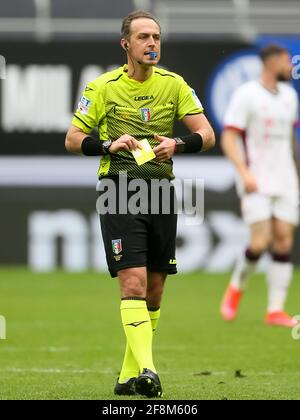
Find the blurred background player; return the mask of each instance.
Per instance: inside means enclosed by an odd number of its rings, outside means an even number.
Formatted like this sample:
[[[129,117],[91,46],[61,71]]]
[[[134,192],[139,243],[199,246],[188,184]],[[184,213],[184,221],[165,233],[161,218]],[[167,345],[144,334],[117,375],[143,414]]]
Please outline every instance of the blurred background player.
[[[213,131],[203,112],[202,106],[195,93],[179,75],[155,67],[160,60],[161,38],[161,28],[156,19],[148,12],[138,11],[130,14],[123,20],[121,46],[127,53],[128,64],[113,71],[105,74],[88,84],[66,137],[66,147],[69,152],[79,153],[90,156],[104,155],[101,161],[99,179],[109,178],[115,180],[117,189],[123,187],[118,182],[118,176],[126,170],[129,180],[140,179],[147,181],[150,188],[152,180],[164,180],[170,186],[171,202],[174,202],[174,187],[171,182],[174,178],[172,157],[175,153],[195,153],[213,147],[215,140]],[[159,214],[133,214],[120,211],[100,215],[103,239],[105,247],[108,266],[111,276],[119,278],[121,297],[121,316],[127,342],[123,364],[114,392],[118,395],[133,395],[137,393],[151,397],[158,397],[162,395],[162,388],[153,362],[152,349],[152,338],[160,316],[160,305],[167,275],[177,273],[175,254],[177,219],[176,211],[172,210],[169,214],[164,214],[161,205]],[[138,166],[131,152],[140,147],[139,139],[149,139],[155,159]],[[191,133],[181,138],[173,138],[173,127],[175,119],[182,120]],[[96,126],[99,130],[99,139],[94,139],[89,135]],[[129,192],[124,195],[127,203],[122,203],[123,208],[128,208]],[[148,209],[152,208],[151,201]]]
[[[239,176],[238,189],[241,200],[241,208],[243,217],[250,229],[250,242],[247,250],[236,266],[221,305],[221,313],[225,321],[233,321],[237,315],[239,304],[245,290],[247,280],[254,271],[262,254],[271,249],[272,260],[267,273],[268,305],[265,321],[267,325],[275,325],[289,327],[295,326],[297,322],[284,312],[284,306],[293,273],[291,258],[295,227],[299,224],[299,168],[295,127],[298,120],[298,99],[296,91],[287,83],[292,77],[291,59],[287,50],[277,45],[270,45],[261,50],[260,54],[263,64],[261,79],[244,84],[234,94],[226,112],[221,142],[224,153],[236,167]]]

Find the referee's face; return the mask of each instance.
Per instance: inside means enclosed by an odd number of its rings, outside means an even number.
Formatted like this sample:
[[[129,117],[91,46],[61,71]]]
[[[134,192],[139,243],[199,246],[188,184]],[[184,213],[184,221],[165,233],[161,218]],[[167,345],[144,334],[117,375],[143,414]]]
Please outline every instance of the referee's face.
[[[160,29],[156,22],[151,19],[145,18],[135,19],[131,24],[130,38],[129,41],[128,48],[131,55],[135,60],[141,64],[151,66],[156,65],[160,59],[161,51],[161,38]],[[156,58],[151,57],[148,53],[153,52],[157,54]]]

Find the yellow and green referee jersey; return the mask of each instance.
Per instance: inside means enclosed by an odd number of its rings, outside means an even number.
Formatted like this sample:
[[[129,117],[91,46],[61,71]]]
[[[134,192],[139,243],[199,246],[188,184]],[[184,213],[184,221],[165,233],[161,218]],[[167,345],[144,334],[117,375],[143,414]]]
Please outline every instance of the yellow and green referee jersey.
[[[115,70],[102,75],[87,85],[79,103],[72,124],[81,129],[88,134],[97,126],[100,141],[104,141],[110,139],[114,141],[123,135],[128,134],[139,140],[147,138],[153,149],[158,143],[154,138],[155,134],[173,138],[173,128],[175,120],[181,120],[187,115],[203,113],[203,108],[194,90],[189,87],[182,77],[176,74],[154,66],[152,76],[144,82],[140,82],[128,77],[126,65]],[[174,179],[173,170],[173,161],[169,160],[163,163],[158,163],[155,159],[142,165],[138,166],[131,152],[122,151],[115,154],[102,157],[98,174],[99,178],[117,176],[122,171],[127,171],[128,178],[157,179]]]

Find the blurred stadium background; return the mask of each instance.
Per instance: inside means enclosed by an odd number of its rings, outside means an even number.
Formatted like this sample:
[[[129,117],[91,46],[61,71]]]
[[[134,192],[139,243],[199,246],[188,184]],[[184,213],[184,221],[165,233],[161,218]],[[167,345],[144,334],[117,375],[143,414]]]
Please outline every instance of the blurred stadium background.
[[[4,336],[2,313],[7,319],[7,340],[0,341],[0,399],[112,398],[112,384],[118,370],[123,351],[123,335],[119,321],[117,284],[108,280],[99,224],[95,209],[95,190],[98,159],[69,156],[64,149],[64,138],[81,92],[87,81],[125,62],[125,56],[118,44],[121,20],[130,11],[142,8],[152,11],[160,20],[163,28],[163,53],[161,65],[182,75],[197,92],[219,138],[223,113],[234,89],[246,80],[257,77],[261,66],[256,54],[260,47],[270,42],[277,42],[287,47],[293,56],[295,67],[293,83],[300,94],[300,13],[299,0],[135,0],[0,0],[0,224],[0,339]],[[178,255],[180,275],[170,281],[155,351],[167,398],[180,399],[278,398],[299,399],[299,342],[291,340],[289,331],[266,329],[262,322],[265,306],[265,292],[260,274],[246,297],[240,319],[235,325],[224,325],[218,314],[218,306],[228,278],[227,274],[247,239],[248,232],[240,218],[239,203],[235,192],[233,167],[223,158],[218,144],[214,151],[195,157],[175,157],[175,172],[179,178],[202,178],[205,182],[205,220],[200,226],[187,226],[184,215],[179,219]],[[294,314],[299,313],[299,270],[289,298],[289,311]],[[300,237],[298,232],[294,256],[295,263],[300,263]],[[174,317],[178,308],[192,321],[187,324],[184,317]],[[175,133],[182,134],[185,130],[178,124]]]
[[[87,82],[102,73],[124,63],[125,57],[118,44],[121,20],[130,11],[140,8],[150,10],[160,19],[163,29],[163,52],[161,65],[182,75],[197,92],[219,138],[223,113],[232,91],[241,83],[258,75],[260,66],[256,53],[260,46],[271,41],[278,42],[288,47],[297,65],[300,61],[300,43],[299,26],[300,14],[299,1],[257,0],[180,1],[176,0],[88,0],[84,2],[77,0],[1,0],[0,5],[0,53],[6,61],[6,78],[1,80],[0,161],[0,212],[2,244],[0,255],[0,264],[26,265],[38,271],[48,271],[60,266],[71,271],[90,269],[105,271],[103,247],[100,242],[97,216],[94,211],[95,195],[95,178],[98,160],[68,156],[64,149],[64,138],[81,91]],[[235,194],[233,169],[221,156],[218,145],[210,154],[195,158],[176,158],[176,170],[179,177],[186,176],[204,178],[206,187],[205,204],[205,223],[195,228],[186,228],[184,216],[179,219],[178,259],[182,271],[191,271],[201,268],[210,271],[229,270],[248,235],[239,215],[239,204]],[[299,91],[299,78],[293,81]],[[178,125],[176,132],[181,133],[185,130]],[[300,72],[295,67],[295,75],[300,78]],[[300,256],[297,252],[296,259],[300,263]]]
[[[219,138],[222,117],[232,91],[241,83],[258,75],[260,66],[256,53],[260,46],[271,41],[278,42],[288,47],[297,65],[300,61],[299,52],[299,24],[300,14],[299,1],[255,0],[180,1],[176,0],[88,0],[84,2],[77,0],[1,0],[0,5],[0,55],[6,60],[6,74],[2,74],[1,86],[0,155],[0,212],[2,245],[0,255],[0,265],[26,265],[38,271],[48,271],[60,266],[71,271],[90,269],[105,271],[103,247],[100,242],[97,216],[94,211],[95,195],[95,178],[98,160],[68,156],[64,149],[64,137],[80,94],[87,81],[106,71],[124,63],[125,57],[118,44],[121,20],[130,11],[140,8],[150,10],[160,19],[163,29],[163,53],[161,65],[182,75],[197,92]],[[210,271],[229,270],[248,235],[240,219],[238,201],[235,194],[233,169],[221,156],[219,145],[211,153],[195,158],[176,158],[176,170],[179,177],[187,176],[204,178],[206,187],[205,202],[205,223],[195,228],[186,228],[184,216],[180,218],[178,248],[179,268],[184,272],[201,268]],[[299,78],[293,81],[299,91]],[[181,133],[185,130],[178,125],[176,132]],[[295,67],[295,75],[300,78],[300,72]],[[300,263],[300,256],[297,252],[296,259]]]

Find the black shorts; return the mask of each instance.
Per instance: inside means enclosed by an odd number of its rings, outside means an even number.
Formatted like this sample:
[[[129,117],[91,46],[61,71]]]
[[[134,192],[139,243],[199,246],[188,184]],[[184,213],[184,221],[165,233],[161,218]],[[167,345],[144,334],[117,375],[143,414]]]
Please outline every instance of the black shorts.
[[[176,257],[177,212],[175,188],[170,181],[165,180],[169,185],[169,194],[165,191],[163,196],[161,190],[159,196],[159,203],[154,203],[150,193],[150,183],[148,182],[149,189],[147,195],[149,201],[145,200],[145,194],[141,196],[140,204],[143,209],[139,214],[132,214],[129,210],[124,215],[124,203],[121,213],[119,206],[120,202],[119,195],[119,181],[113,181],[116,183],[117,201],[117,205],[114,211],[109,211],[105,214],[100,214],[102,234],[106,253],[106,257],[109,271],[112,277],[117,277],[119,271],[127,268],[142,267],[147,267],[148,271],[155,272],[160,272],[168,274],[177,274]],[[127,205],[136,193],[136,191],[127,191]],[[162,210],[162,206],[167,200],[169,198],[171,204],[167,209]],[[107,194],[107,190],[104,192],[99,192],[99,198],[104,197],[103,194]],[[155,204],[156,211],[153,212],[153,204]]]

